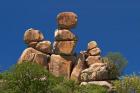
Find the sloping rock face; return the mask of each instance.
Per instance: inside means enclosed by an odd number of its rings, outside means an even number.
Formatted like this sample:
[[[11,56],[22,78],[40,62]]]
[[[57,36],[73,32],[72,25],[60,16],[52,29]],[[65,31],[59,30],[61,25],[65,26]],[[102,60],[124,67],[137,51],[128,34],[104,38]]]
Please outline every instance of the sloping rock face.
[[[78,58],[78,61],[73,70],[71,74],[71,79],[73,80],[80,81],[80,76],[82,71],[87,68],[87,66],[85,60],[85,56],[84,52],[80,52],[80,54]]]
[[[32,48],[28,48],[24,50],[20,58],[19,59],[18,64],[20,64],[27,61],[30,62],[34,62],[44,66],[44,67],[48,68],[48,64],[50,57],[50,56],[43,53]]]

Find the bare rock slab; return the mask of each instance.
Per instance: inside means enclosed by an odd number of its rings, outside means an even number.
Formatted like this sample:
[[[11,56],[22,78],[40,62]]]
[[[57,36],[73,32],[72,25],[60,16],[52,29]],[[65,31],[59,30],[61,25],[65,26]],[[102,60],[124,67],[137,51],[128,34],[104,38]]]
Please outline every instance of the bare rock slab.
[[[29,44],[31,42],[38,42],[43,40],[44,38],[43,34],[38,30],[33,29],[32,27],[31,29],[29,29],[25,32],[24,37],[24,39],[25,43]]]
[[[55,32],[55,40],[58,41],[76,41],[77,40],[75,35],[70,31],[66,29],[62,29],[61,31],[61,29],[57,29]]]
[[[76,45],[76,41],[55,41],[53,45],[55,55],[56,54],[61,54],[68,55],[72,55],[74,53],[74,49]]]
[[[92,85],[90,86],[95,85],[96,85],[108,88],[110,90],[114,89],[113,88],[113,85],[110,83],[106,81],[91,81],[89,82],[81,82],[80,86],[81,85]],[[111,93],[112,93],[112,92],[108,92]],[[114,93],[115,92],[113,92],[113,93]]]
[[[57,18],[58,28],[65,29],[70,29],[75,27],[77,23],[77,15],[75,13],[71,12],[61,12],[63,13],[59,13],[57,16]]]
[[[51,59],[49,65],[49,70],[53,75],[58,76],[63,76],[67,78],[70,78],[70,76],[72,68],[73,65],[76,60],[77,59],[73,56],[62,56],[53,54],[52,56],[51,54]]]
[[[85,54],[81,52],[79,56],[78,61],[73,70],[71,74],[71,79],[76,81],[80,81],[80,76],[82,71],[87,68],[87,66],[85,60]]]

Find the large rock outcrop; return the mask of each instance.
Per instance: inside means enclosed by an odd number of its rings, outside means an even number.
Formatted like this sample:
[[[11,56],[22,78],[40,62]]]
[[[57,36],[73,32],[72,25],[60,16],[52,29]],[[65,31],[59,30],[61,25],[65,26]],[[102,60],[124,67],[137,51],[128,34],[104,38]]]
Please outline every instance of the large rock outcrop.
[[[29,47],[25,49],[19,59],[18,64],[20,64],[26,61],[30,62],[34,62],[38,64],[42,65],[49,70],[49,72],[56,76],[63,76],[69,79],[72,79],[79,82],[83,82],[80,84],[91,84],[104,85],[109,87],[110,89],[111,85],[105,80],[111,80],[115,78],[116,77],[110,77],[109,71],[111,71],[111,69],[108,64],[102,61],[101,58],[101,50],[98,46],[96,42],[97,41],[92,41],[87,44],[87,48],[86,51],[81,51],[79,54],[74,51],[77,41],[77,36],[72,33],[71,29],[75,27],[77,23],[77,16],[75,13],[71,12],[63,12],[57,15],[57,22],[58,26],[57,29],[54,34],[54,42],[52,46],[52,44],[49,40],[45,40],[43,34],[38,30],[32,28],[27,30],[24,35],[24,41],[27,45]]]

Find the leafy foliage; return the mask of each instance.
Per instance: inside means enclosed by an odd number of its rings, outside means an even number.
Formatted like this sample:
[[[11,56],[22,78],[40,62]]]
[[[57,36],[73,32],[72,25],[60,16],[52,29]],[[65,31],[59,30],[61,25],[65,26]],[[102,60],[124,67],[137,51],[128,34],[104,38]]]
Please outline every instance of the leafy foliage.
[[[24,63],[17,65],[16,65],[10,69],[10,70],[3,73],[2,72],[1,78],[2,82],[0,82],[0,93],[107,93],[107,89],[103,87],[93,85],[87,86],[80,86],[75,82],[71,80],[68,80],[64,78],[60,77],[55,77],[52,75],[45,69],[41,66],[37,64],[30,62],[24,62]]]
[[[107,67],[108,71],[108,74],[110,79],[117,79],[119,76],[119,72],[116,66],[116,65],[111,62],[110,61],[107,57],[103,57],[105,58],[102,58],[102,62],[107,63],[108,67],[107,65],[108,69]]]
[[[94,85],[85,85],[79,86],[78,84],[71,80],[64,80],[63,82],[59,84],[54,88],[54,92],[52,93],[108,93],[106,88],[100,86]]]
[[[17,65],[8,71],[4,73],[3,73],[2,77],[3,75],[3,85],[2,89],[4,92],[2,93],[44,93],[48,91],[49,91],[50,86],[56,85],[54,84],[58,82],[56,82],[50,78],[55,78],[55,77],[48,73],[48,71],[41,66],[34,63],[26,62],[25,62],[22,64]]]
[[[113,65],[114,63],[117,69],[118,69],[119,75],[121,75],[122,74],[124,69],[126,66],[128,62],[127,61],[123,56],[121,53],[115,52],[111,52],[107,54],[106,57],[107,59],[108,57],[109,62],[113,63]]]
[[[121,80],[116,80],[114,83],[117,93],[140,93],[140,77],[138,76],[133,75],[131,76],[126,76]]]

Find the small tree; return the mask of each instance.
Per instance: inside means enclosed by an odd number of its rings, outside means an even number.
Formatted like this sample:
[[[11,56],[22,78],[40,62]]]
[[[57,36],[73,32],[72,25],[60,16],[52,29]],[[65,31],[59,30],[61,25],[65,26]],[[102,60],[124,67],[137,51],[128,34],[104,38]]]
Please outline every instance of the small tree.
[[[109,62],[110,62],[114,64],[115,64],[115,65],[118,70],[120,76],[122,74],[124,69],[126,66],[128,62],[127,61],[123,56],[121,53],[115,52],[114,53],[112,52],[109,53],[105,56],[108,58]]]

